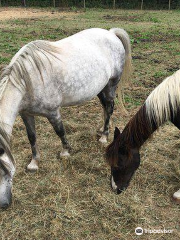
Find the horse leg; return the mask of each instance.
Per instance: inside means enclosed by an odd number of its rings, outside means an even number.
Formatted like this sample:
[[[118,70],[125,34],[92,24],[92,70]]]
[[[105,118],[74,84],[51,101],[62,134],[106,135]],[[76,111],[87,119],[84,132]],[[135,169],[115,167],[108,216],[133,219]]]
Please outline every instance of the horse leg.
[[[103,107],[104,111],[104,126],[103,126],[101,138],[98,140],[103,143],[107,143],[107,139],[109,134],[109,126],[111,115],[113,114],[114,106],[115,91],[116,91],[117,84],[112,84],[111,79],[108,84],[98,95],[98,97]]]
[[[63,149],[61,153],[60,154],[61,157],[67,157],[71,154],[69,154],[70,146],[66,137],[65,129],[63,125],[63,124],[59,110],[55,112],[54,112],[49,116],[48,117],[49,122],[50,122],[54,129],[56,133],[60,138],[63,146]]]
[[[39,151],[38,148],[36,141],[36,136],[35,123],[34,116],[32,116],[22,113],[21,116],[26,127],[26,129],[29,141],[31,145],[32,153],[32,159],[30,163],[27,167],[27,170],[31,171],[35,171],[38,170],[38,164],[40,157]]]

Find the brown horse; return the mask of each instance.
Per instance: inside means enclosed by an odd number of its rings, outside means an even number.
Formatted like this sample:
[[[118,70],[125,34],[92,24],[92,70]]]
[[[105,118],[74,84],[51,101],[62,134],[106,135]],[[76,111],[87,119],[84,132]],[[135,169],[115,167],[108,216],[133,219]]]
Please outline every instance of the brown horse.
[[[139,166],[140,162],[140,156],[139,152],[140,148],[149,137],[164,123],[169,120],[180,130],[180,70],[171,76],[165,79],[149,96],[136,114],[128,123],[121,134],[118,128],[115,129],[113,142],[108,146],[106,152],[106,156],[107,160],[111,167],[111,186],[118,194],[128,187],[130,181],[134,173]],[[180,190],[174,193],[173,197],[176,201],[180,203]]]

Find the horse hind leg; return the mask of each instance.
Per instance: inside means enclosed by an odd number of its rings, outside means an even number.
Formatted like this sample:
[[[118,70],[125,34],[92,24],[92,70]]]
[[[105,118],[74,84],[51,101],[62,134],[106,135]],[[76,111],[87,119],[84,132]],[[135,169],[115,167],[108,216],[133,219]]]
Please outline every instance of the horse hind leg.
[[[61,153],[60,154],[61,157],[66,157],[70,156],[69,152],[70,148],[70,146],[66,137],[65,129],[63,125],[63,124],[59,110],[58,111],[51,113],[48,117],[49,122],[50,122],[54,129],[56,133],[60,138],[63,146],[63,149]]]
[[[102,129],[101,139],[100,137],[99,141],[102,143],[107,143],[107,139],[109,134],[109,127],[110,119],[113,113],[114,107],[114,103],[115,93],[117,85],[118,84],[112,84],[112,80],[110,80],[107,86],[98,94],[98,98],[99,98],[104,110],[104,125]]]
[[[32,159],[28,166],[27,165],[27,170],[30,171],[37,171],[38,169],[38,165],[40,158],[40,156],[36,140],[36,136],[35,123],[34,116],[32,116],[25,114],[21,114],[21,116],[25,125],[29,141],[31,145],[32,153]]]

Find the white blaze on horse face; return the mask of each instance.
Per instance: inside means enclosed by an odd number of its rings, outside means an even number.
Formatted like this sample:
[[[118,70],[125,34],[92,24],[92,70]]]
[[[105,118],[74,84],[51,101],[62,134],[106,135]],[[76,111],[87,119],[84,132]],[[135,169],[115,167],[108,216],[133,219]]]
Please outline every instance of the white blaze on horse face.
[[[113,189],[113,190],[117,190],[117,185],[116,185],[113,177],[112,175],[111,181],[111,185]]]

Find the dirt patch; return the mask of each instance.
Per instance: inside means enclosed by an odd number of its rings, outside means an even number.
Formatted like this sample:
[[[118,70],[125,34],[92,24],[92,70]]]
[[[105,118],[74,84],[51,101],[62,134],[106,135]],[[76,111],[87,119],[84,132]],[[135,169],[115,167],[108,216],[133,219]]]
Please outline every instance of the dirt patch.
[[[103,18],[107,20],[117,21],[121,20],[122,21],[134,21],[132,22],[137,21],[139,20],[139,18],[138,20],[136,16],[119,16],[105,15]]]
[[[1,8],[0,13],[0,21],[8,20],[13,19],[33,18],[36,19],[36,18],[38,19],[44,17],[52,18],[61,16],[62,17],[66,16],[69,17],[75,15],[77,15],[77,13],[71,12],[59,12],[41,9],[25,8]]]

